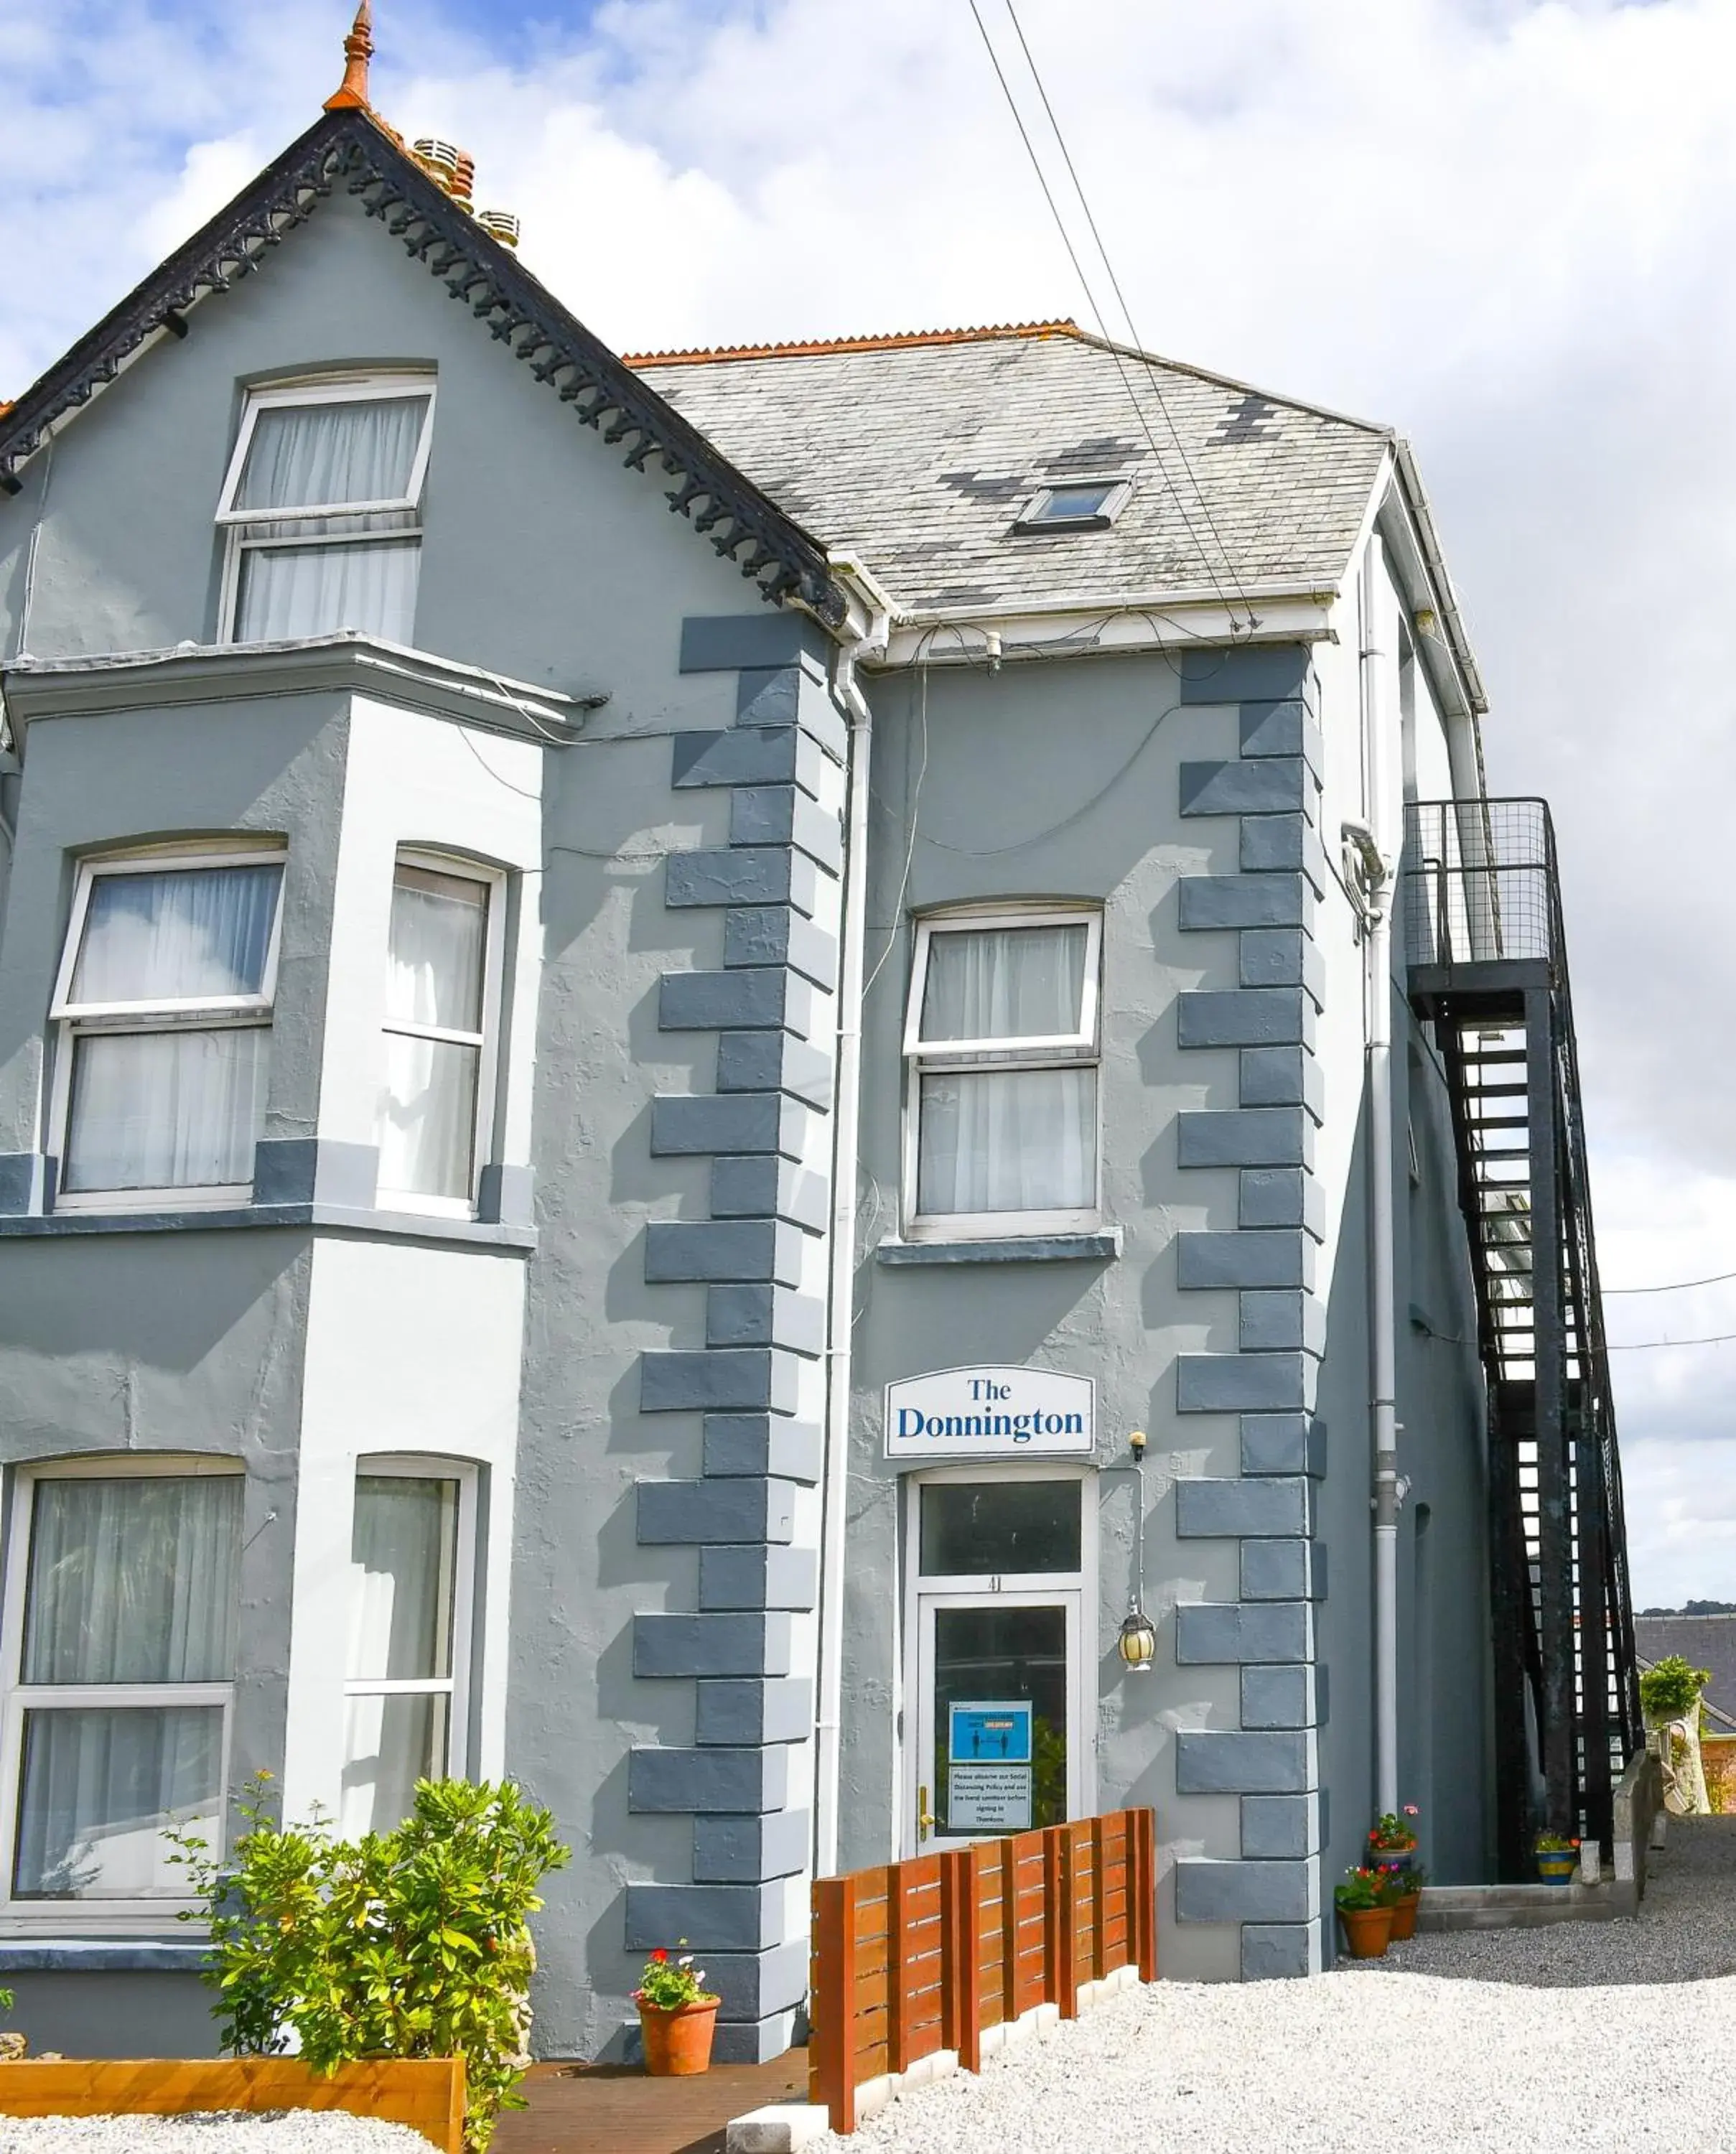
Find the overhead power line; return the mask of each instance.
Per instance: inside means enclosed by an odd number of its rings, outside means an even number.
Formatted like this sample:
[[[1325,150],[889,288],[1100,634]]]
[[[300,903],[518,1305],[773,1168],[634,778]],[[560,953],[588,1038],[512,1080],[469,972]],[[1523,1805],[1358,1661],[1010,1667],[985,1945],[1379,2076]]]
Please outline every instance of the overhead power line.
[[[1646,1286],[1602,1289],[1603,1295],[1643,1295],[1685,1290],[1723,1283],[1736,1279],[1736,1271],[1704,1278],[1653,1286]]]

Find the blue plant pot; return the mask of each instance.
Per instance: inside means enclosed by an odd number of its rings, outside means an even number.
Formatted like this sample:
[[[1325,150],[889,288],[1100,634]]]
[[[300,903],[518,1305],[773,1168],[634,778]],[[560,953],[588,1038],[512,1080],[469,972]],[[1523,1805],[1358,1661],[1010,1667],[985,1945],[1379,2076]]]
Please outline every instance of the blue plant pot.
[[[1566,1850],[1559,1852],[1539,1852],[1536,1856],[1539,1876],[1544,1883],[1562,1886],[1570,1885],[1578,1866],[1577,1851]]]

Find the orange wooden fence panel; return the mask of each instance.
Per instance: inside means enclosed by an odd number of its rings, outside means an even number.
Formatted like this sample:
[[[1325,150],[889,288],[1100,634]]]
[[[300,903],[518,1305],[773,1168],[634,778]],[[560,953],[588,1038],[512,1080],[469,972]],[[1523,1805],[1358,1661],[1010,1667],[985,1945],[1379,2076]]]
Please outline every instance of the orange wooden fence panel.
[[[297,2110],[338,2110],[410,2126],[449,2154],[462,2154],[466,2085],[464,2060],[380,2060],[343,2065],[324,2076],[294,2058],[243,2058],[208,2060],[26,2060],[0,2065],[0,2115],[23,2117]]]
[[[1048,2002],[1073,2017],[1080,1986],[1131,1965],[1146,1981],[1156,1979],[1155,1819],[1150,1809],[1117,1812],[817,1881],[814,1886],[810,1993],[809,2094],[840,2133],[855,2129],[857,2089],[884,2074],[901,2073],[940,2049],[954,2049],[965,2070],[980,2070],[983,2031]]]

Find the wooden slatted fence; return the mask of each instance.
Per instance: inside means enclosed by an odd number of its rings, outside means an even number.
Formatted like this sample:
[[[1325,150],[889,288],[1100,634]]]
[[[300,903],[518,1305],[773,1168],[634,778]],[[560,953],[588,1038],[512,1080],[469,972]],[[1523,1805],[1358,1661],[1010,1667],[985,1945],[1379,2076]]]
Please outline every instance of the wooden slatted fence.
[[[1131,1965],[1146,1981],[1156,1978],[1155,1815],[1143,1809],[1121,1811],[818,1881],[814,1884],[810,1983],[809,2100],[826,2107],[835,2131],[855,2129],[857,2089],[881,2075],[903,2073],[940,2050],[953,2050],[966,2070],[980,2070],[983,2032],[1046,2003],[1074,2017],[1080,1987]]]

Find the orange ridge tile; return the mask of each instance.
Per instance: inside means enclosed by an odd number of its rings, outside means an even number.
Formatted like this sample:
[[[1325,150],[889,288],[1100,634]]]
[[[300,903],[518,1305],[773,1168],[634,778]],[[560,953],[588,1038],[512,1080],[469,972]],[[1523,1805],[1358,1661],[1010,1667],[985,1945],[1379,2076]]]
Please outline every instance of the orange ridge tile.
[[[841,354],[1058,335],[1081,336],[1077,323],[1069,318],[1039,322],[906,332],[754,345],[678,350],[623,355],[623,363],[636,370],[660,366]]]

